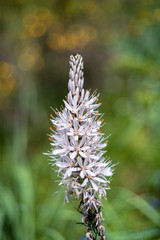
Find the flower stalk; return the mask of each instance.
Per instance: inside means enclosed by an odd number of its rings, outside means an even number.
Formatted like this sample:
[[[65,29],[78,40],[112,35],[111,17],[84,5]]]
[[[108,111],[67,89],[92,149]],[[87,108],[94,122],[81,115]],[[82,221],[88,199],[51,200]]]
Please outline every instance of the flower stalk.
[[[111,162],[109,159],[104,157],[105,152],[104,149],[107,145],[108,140],[101,131],[101,128],[104,124],[102,116],[97,109],[102,103],[98,103],[99,94],[95,92],[91,94],[89,90],[84,90],[83,86],[84,82],[83,69],[83,60],[81,56],[77,54],[76,56],[70,56],[70,67],[68,87],[69,92],[64,101],[64,106],[59,112],[57,108],[54,112],[56,116],[54,118],[51,114],[51,121],[54,128],[50,128],[51,132],[50,136],[51,146],[53,147],[49,153],[50,158],[52,162],[52,166],[56,165],[58,174],[60,177],[60,181],[59,185],[63,185],[66,190],[65,201],[69,202],[70,195],[73,195],[80,202],[78,210],[82,215],[82,223],[86,226],[87,230],[86,236],[88,240],[96,240],[98,235],[103,240],[105,239],[102,214],[101,209],[101,199],[106,196],[106,190],[110,189],[109,185],[111,177],[113,173]]]

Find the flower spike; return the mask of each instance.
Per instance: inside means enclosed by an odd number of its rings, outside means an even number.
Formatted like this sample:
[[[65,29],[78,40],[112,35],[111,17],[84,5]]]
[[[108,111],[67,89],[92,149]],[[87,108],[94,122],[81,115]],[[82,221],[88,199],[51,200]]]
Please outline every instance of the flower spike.
[[[65,199],[68,203],[70,195],[74,195],[75,199],[80,200],[78,210],[82,215],[82,220],[87,229],[86,238],[92,240],[96,239],[97,234],[102,240],[105,240],[104,232],[104,228],[102,224],[103,219],[101,209],[101,201],[102,197],[106,197],[106,190],[110,189],[109,186],[110,180],[113,173],[111,162],[104,157],[105,151],[101,150],[107,146],[108,140],[106,140],[100,130],[104,124],[101,118],[102,116],[97,109],[101,104],[97,102],[99,95],[95,92],[91,95],[90,90],[84,90],[83,85],[84,85],[83,68],[83,58],[78,54],[75,56],[70,56],[70,66],[68,88],[69,92],[64,101],[64,107],[61,106],[61,110],[59,112],[56,108],[56,117],[51,116],[51,121],[55,129],[50,128],[52,134],[50,137],[52,149],[49,155],[53,166],[57,166],[58,168],[57,172],[60,177],[60,182],[59,184],[64,186],[66,190]]]

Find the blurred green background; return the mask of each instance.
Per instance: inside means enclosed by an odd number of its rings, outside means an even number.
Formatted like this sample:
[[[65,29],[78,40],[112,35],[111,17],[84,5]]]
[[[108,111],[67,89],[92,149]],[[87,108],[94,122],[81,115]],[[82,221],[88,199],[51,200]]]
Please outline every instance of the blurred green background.
[[[49,115],[51,111],[50,106],[59,108],[67,91],[69,66],[68,62],[70,54],[79,53],[83,56],[85,65],[85,88],[100,91],[101,112],[105,113],[104,118],[107,124],[102,128],[106,135],[112,133],[107,150],[114,163],[119,162],[111,183],[111,189],[108,193],[108,201],[103,201],[103,214],[105,219],[106,237],[111,240],[154,239],[160,239],[160,162],[159,158],[160,132],[160,2],[151,0],[111,0],[83,0],[79,1],[69,0],[34,0],[1,0],[0,5],[0,160],[0,240],[69,240],[81,239],[85,234],[85,228],[76,222],[81,222],[81,216],[76,210],[79,202],[64,205],[64,190],[58,186],[56,174],[51,169],[46,156],[41,153],[48,151],[50,147],[47,135],[50,126]]]

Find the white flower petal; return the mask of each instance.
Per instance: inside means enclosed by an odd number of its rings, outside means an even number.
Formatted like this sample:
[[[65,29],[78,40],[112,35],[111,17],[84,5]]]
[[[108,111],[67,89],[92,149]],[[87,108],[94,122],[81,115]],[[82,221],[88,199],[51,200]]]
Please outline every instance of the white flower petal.
[[[86,168],[87,162],[88,164],[88,159],[86,158],[85,157],[84,164],[83,164]]]
[[[72,172],[72,168],[68,168],[64,175],[64,178],[69,177],[71,176]]]
[[[64,168],[69,167],[69,163],[63,162],[57,162],[56,165],[61,168]]]
[[[86,140],[86,136],[83,136],[79,144],[80,147],[84,144]]]
[[[77,159],[78,164],[81,166],[82,166],[82,161],[81,157],[78,156]]]
[[[73,121],[73,125],[75,130],[76,130],[77,132],[78,128],[79,123],[77,119],[75,118]]]
[[[89,99],[88,98],[90,94],[90,93],[87,89],[84,99],[85,101]]]
[[[95,102],[96,101],[96,97],[92,98],[87,102],[87,105],[89,105]]]
[[[112,176],[113,174],[112,169],[109,167],[108,167],[101,171],[102,174],[106,176]]]
[[[74,134],[74,132],[70,131],[71,132],[67,132],[68,137],[69,136],[73,136]]]
[[[88,182],[88,178],[86,178],[81,185],[81,187],[82,187],[86,186]]]
[[[64,149],[56,149],[51,152],[53,153],[51,154],[56,155],[66,152],[66,150]]]
[[[99,147],[100,149],[106,147],[108,145],[105,143],[101,144],[99,144]]]
[[[92,162],[89,164],[88,164],[87,168],[91,168],[96,165],[96,164],[95,160],[94,162]]]
[[[90,158],[94,160],[99,160],[99,156],[94,155],[90,155]]]
[[[87,170],[86,169],[87,174],[93,177],[94,175],[95,177],[95,173],[91,172],[93,171]]]
[[[98,187],[94,181],[90,179],[90,181],[95,191],[98,191]]]
[[[74,167],[73,169],[72,167],[72,171],[80,171],[82,169],[78,167]]]
[[[71,139],[71,142],[75,148],[76,147],[78,146],[78,142],[75,138],[71,136],[70,141]]]
[[[70,153],[70,158],[73,159],[76,157],[77,153],[77,151],[73,151],[75,152]]]
[[[71,90],[74,94],[75,92],[75,85],[74,81],[71,81]]]
[[[63,100],[67,109],[71,111],[73,111],[73,110],[69,104],[64,100]]]
[[[83,146],[85,147],[81,147],[81,150],[85,151],[91,148],[88,146]]]
[[[75,135],[74,138],[77,142],[79,137],[78,136],[78,135]]]
[[[107,163],[102,163],[99,162],[95,164],[97,165],[95,166],[100,167],[105,167],[109,164]]]
[[[71,104],[73,100],[71,90],[68,95],[69,103]]]
[[[82,101],[84,97],[84,92],[85,94],[84,89],[82,89],[81,94],[80,102],[81,101]]]
[[[82,90],[84,83],[84,78],[82,78],[80,83],[80,87]]]
[[[94,177],[94,181],[95,180],[98,182],[105,183],[108,182],[100,178],[96,177]]]
[[[83,178],[85,177],[85,172],[82,170],[80,173],[80,177]]]
[[[87,156],[84,152],[80,151],[79,150],[79,154],[84,158],[88,157]]]
[[[68,146],[69,151],[74,151],[75,148],[71,146]]]
[[[73,105],[76,106],[77,105],[78,97],[80,97],[76,94],[74,97],[73,101]]]

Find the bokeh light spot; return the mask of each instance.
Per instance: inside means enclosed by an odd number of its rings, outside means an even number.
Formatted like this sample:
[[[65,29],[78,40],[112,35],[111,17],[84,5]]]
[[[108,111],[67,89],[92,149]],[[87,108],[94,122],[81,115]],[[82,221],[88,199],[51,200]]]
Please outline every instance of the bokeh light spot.
[[[55,32],[50,33],[46,41],[47,41],[47,44],[51,49],[56,50],[63,50],[61,49],[71,50],[80,49],[84,47],[88,44],[96,39],[97,34],[96,30],[92,27],[90,26],[86,26],[72,25],[66,32],[62,33],[53,33]]]
[[[13,66],[10,63],[3,61],[1,62],[0,63],[0,95],[1,99],[4,99],[11,94],[15,86],[14,74],[14,70]]]
[[[32,24],[29,29],[29,32],[32,37],[39,37],[43,35],[46,31],[46,27],[45,23],[41,22],[36,22]]]
[[[2,62],[4,61],[0,62],[0,78],[4,78],[5,79],[10,78],[13,74],[13,66],[10,64],[6,62]]]

